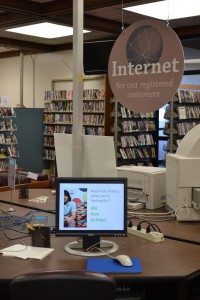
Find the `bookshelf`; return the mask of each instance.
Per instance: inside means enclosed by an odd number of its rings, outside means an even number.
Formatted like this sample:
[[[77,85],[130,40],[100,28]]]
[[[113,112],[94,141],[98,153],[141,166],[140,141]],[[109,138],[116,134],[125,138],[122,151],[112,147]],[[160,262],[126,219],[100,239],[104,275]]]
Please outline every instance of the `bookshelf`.
[[[117,161],[117,166],[128,165],[136,165],[153,166],[157,166],[158,162],[158,149],[157,145],[158,135],[158,112],[142,113],[135,113],[124,107],[120,104],[115,105],[115,110],[111,116],[115,116],[115,128],[112,129],[115,133],[115,145]]]
[[[187,85],[187,89],[184,85],[181,85],[180,88],[175,95],[171,100],[166,108],[165,117],[166,121],[165,123],[164,134],[168,136],[168,140],[166,148],[166,152],[174,153],[177,149],[178,145],[181,141],[181,140],[187,133],[191,129],[195,126],[200,123],[200,86]]]
[[[11,107],[6,107],[0,107],[0,171],[7,171],[8,169],[8,158],[11,157],[15,158],[19,157],[19,152],[17,148],[18,141],[15,133],[17,130],[16,124],[14,124],[13,119],[17,117],[16,116],[14,109]]]
[[[52,90],[48,91],[45,91],[44,104],[44,118],[43,123],[44,129],[43,133],[44,137],[44,141],[43,158],[47,160],[55,160],[54,133],[63,133],[70,134],[72,133],[73,115],[73,92],[72,88],[73,84],[73,79],[64,79],[60,80],[52,80]],[[83,134],[88,135],[111,135],[110,129],[112,122],[110,119],[110,113],[113,108],[112,104],[110,101],[112,95],[107,76],[101,75],[97,76],[88,76],[84,77],[83,96],[81,100],[83,104]]]

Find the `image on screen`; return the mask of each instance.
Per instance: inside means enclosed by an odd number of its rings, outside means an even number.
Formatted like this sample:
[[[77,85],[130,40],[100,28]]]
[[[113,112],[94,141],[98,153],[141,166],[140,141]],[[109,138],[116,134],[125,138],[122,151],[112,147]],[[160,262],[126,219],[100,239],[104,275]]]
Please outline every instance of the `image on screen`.
[[[56,185],[56,236],[67,236],[82,237],[83,241],[83,248],[92,246],[95,243],[100,242],[100,237],[107,236],[122,237],[127,235],[127,179],[125,178],[93,178],[57,178]]]

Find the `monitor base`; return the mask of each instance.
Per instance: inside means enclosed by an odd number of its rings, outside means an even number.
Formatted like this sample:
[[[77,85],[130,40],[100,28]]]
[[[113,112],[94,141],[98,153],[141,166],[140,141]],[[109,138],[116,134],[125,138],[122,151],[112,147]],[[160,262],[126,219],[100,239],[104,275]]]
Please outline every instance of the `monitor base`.
[[[105,240],[101,240],[100,243],[100,248],[98,252],[87,252],[87,249],[84,249],[83,246],[82,242],[78,242],[78,241],[71,242],[65,245],[64,250],[69,253],[72,254],[81,256],[94,257],[98,256],[109,255],[115,252],[119,249],[119,246],[115,243],[111,241]],[[107,249],[103,249],[105,250],[101,251],[101,248],[109,248]]]

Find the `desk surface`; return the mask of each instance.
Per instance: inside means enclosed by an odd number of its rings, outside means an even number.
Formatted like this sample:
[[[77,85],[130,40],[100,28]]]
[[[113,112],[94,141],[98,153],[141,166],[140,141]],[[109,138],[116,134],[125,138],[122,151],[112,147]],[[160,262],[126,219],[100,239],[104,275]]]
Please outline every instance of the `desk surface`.
[[[146,278],[155,277],[164,278],[168,277],[172,278],[189,276],[195,273],[200,274],[200,270],[199,246],[187,243],[183,243],[178,241],[167,239],[164,242],[156,243],[137,237],[130,235],[125,238],[109,238],[119,245],[119,250],[114,254],[126,254],[132,257],[136,257],[140,258],[143,269],[143,274],[112,274],[116,277]],[[0,254],[0,279],[9,279],[23,273],[41,269],[76,269],[74,270],[86,269],[87,258],[66,253],[64,250],[64,245],[69,242],[74,240],[75,238],[56,237],[52,234],[51,239],[51,244],[55,251],[42,260],[36,260],[32,259],[24,260],[12,257],[4,257]],[[20,242],[22,240],[7,240],[0,230],[0,249],[7,247]],[[18,213],[22,215],[28,210],[19,206]],[[1,204],[1,208],[5,210],[10,205],[6,204]],[[9,232],[9,236],[13,237],[17,234]],[[26,244],[30,245],[30,239],[26,239]]]
[[[128,276],[143,277],[184,277],[189,276],[200,270],[199,247],[200,246],[178,242],[171,240],[166,240],[161,243],[155,243],[129,235],[127,238],[119,238],[111,239],[119,244],[119,249],[116,255],[121,253],[126,254],[132,257],[136,257],[140,258],[143,269],[143,273],[130,275],[131,274],[114,274],[115,277],[124,277]],[[6,257],[0,256],[0,266],[1,270],[0,274],[0,278],[12,278],[20,274],[41,269],[73,269],[77,270],[81,269],[85,270],[87,258],[85,257],[76,256],[69,254],[64,251],[64,244],[75,239],[69,238],[51,236],[51,243],[55,251],[41,261],[32,259],[24,260],[12,257]],[[20,241],[6,241],[1,238],[0,245],[0,249],[18,243]]]
[[[31,209],[47,211],[54,211],[55,213],[55,195],[53,195],[51,189],[29,189],[29,198],[19,198],[19,190],[15,190],[2,192],[0,194],[0,202],[5,203],[11,203],[16,206],[19,206]],[[33,201],[29,201],[40,196],[46,196],[47,198],[45,203],[38,203]]]
[[[19,197],[19,190],[2,192],[0,194],[0,203],[10,203],[12,198],[12,203],[16,206],[16,210],[18,210],[17,206],[25,207],[31,209],[47,211],[48,212],[55,211],[56,202],[55,199],[55,195],[53,195],[51,189],[29,189],[29,198],[23,199]],[[164,235],[182,239],[189,240],[200,243],[200,222],[178,222],[174,220],[173,221],[153,222],[158,225]],[[48,197],[45,203],[38,203],[30,201],[29,200],[33,199],[40,196],[46,196]],[[133,221],[133,224],[136,225],[141,221],[137,219]],[[160,212],[160,210],[155,210],[151,212],[157,213],[155,212]],[[147,213],[152,211],[146,210]]]
[[[19,190],[2,192],[0,194],[0,203],[10,203],[12,198],[12,203],[16,206],[16,210],[18,210],[17,206],[25,207],[30,209],[41,210],[49,212],[54,212],[56,204],[55,197],[52,193],[51,189],[29,189],[29,198],[23,199],[19,197]],[[162,232],[165,236],[169,236],[173,238],[177,238],[185,240],[193,241],[199,243],[200,243],[200,222],[178,222],[174,220],[172,221],[165,221],[159,222],[153,221],[153,223],[157,224]],[[40,196],[46,196],[48,197],[45,203],[38,203],[29,201]],[[141,221],[137,219],[133,221],[133,225],[136,225]],[[160,212],[160,210],[155,210],[151,212],[157,213],[155,212]],[[152,211],[146,210],[147,213]]]

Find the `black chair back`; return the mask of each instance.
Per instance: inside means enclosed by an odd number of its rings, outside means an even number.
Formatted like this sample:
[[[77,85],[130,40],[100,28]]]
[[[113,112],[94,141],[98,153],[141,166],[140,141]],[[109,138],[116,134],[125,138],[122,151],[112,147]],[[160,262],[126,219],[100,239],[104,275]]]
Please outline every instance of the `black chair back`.
[[[28,273],[17,277],[11,281],[10,286],[10,292],[11,300],[66,300],[114,300],[116,296],[116,287],[114,279],[103,274],[91,272],[83,271],[57,270],[51,270],[49,271],[43,271]]]

